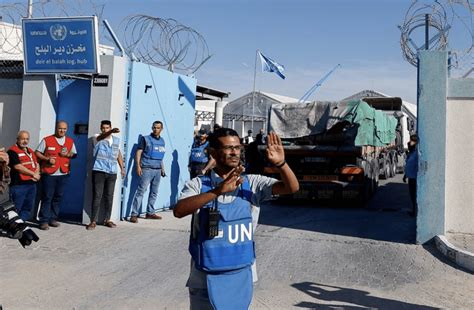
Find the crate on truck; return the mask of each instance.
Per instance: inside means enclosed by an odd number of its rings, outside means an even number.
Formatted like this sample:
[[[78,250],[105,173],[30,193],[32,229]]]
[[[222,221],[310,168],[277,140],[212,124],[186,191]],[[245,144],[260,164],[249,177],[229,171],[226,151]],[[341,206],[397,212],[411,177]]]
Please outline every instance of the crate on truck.
[[[269,112],[269,130],[273,130],[281,137],[284,144],[286,160],[295,173],[300,183],[300,191],[294,194],[292,198],[315,199],[334,201],[339,200],[350,200],[359,205],[364,204],[377,189],[380,172],[382,161],[391,163],[390,170],[386,175],[390,176],[396,172],[393,164],[403,152],[403,142],[400,124],[401,119],[395,115],[390,115],[372,107],[367,102],[360,100],[351,101],[273,104]],[[262,169],[264,174],[278,177],[278,171],[273,167],[267,166]]]

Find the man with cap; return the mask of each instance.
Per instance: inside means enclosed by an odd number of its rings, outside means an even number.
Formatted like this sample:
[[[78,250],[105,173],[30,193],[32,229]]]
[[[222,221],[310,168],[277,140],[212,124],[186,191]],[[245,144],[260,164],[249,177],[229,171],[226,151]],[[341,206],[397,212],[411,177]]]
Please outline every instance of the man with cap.
[[[207,148],[209,143],[207,142],[208,132],[206,129],[200,129],[195,139],[191,149],[189,164],[190,177],[193,178],[199,175],[203,175],[213,167],[215,163],[213,159],[209,156]]]

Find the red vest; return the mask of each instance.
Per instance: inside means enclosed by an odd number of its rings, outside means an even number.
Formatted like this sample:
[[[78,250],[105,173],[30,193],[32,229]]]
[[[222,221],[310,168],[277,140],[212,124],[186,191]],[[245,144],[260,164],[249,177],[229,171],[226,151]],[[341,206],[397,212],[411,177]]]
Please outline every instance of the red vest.
[[[38,162],[36,156],[34,152],[31,148],[26,148],[28,149],[28,153],[21,149],[15,144],[9,149],[15,152],[18,156],[20,162],[24,167],[33,172],[35,172],[37,168],[38,164]],[[19,172],[20,180],[25,181],[32,180],[33,177],[28,175],[23,174]]]
[[[44,137],[45,145],[44,156],[55,159],[55,163],[56,164],[52,165],[47,162],[42,162],[42,173],[50,174],[54,174],[60,168],[62,173],[69,173],[70,169],[69,163],[71,162],[69,158],[58,156],[64,148],[65,149],[63,153],[69,154],[73,146],[73,141],[70,137],[65,137],[65,141],[64,145],[60,145],[57,141],[54,135]]]

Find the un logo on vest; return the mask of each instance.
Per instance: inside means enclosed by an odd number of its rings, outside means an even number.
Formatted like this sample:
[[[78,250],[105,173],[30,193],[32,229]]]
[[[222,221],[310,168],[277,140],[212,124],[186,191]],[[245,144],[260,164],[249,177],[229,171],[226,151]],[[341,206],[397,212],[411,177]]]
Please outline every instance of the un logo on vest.
[[[65,39],[67,35],[67,31],[66,26],[58,24],[57,24],[50,26],[50,34],[53,40],[60,41],[64,40]]]
[[[232,244],[239,242],[243,242],[252,240],[253,239],[252,232],[253,232],[252,227],[252,223],[248,223],[248,228],[245,224],[241,223],[241,224],[228,225],[228,241]]]

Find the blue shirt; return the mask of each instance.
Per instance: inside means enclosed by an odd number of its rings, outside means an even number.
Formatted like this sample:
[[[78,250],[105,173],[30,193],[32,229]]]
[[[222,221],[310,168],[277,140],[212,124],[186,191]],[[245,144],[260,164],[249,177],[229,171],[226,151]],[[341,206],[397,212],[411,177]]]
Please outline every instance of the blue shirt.
[[[415,179],[417,178],[418,164],[418,153],[416,149],[408,154],[408,156],[406,160],[405,171],[405,176],[408,178]]]

